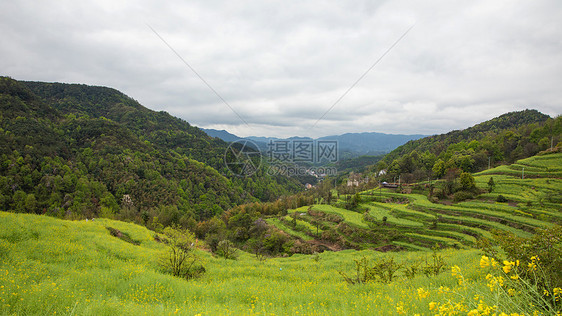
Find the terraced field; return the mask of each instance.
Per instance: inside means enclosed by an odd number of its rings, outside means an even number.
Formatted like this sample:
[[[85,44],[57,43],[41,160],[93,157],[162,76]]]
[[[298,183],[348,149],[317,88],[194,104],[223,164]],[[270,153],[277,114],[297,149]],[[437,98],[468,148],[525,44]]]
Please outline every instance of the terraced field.
[[[475,199],[457,203],[432,203],[425,194],[402,194],[393,189],[379,189],[361,192],[361,202],[356,209],[350,210],[332,205],[314,205],[311,209],[316,214],[336,214],[343,222],[331,222],[311,215],[307,206],[294,210],[289,210],[289,214],[297,212],[301,215],[298,219],[299,233],[306,232],[306,240],[314,239],[312,220],[316,220],[326,230],[332,230],[340,234],[354,247],[359,249],[394,246],[402,249],[425,250],[433,247],[436,243],[443,247],[465,248],[474,246],[478,238],[490,238],[493,229],[507,231],[522,237],[527,237],[540,228],[545,228],[562,223],[562,153],[525,158],[512,165],[498,167],[475,174],[476,185],[485,192]],[[378,234],[375,240],[366,242],[349,235],[350,227],[354,235]],[[492,192],[487,192],[489,178],[494,177],[495,186]],[[496,201],[501,194],[508,202],[500,203]],[[525,167],[525,178],[521,179],[521,169]],[[340,229],[341,223],[346,223],[345,229]],[[335,203],[342,206],[343,199]],[[287,231],[291,235],[296,236],[293,232]]]

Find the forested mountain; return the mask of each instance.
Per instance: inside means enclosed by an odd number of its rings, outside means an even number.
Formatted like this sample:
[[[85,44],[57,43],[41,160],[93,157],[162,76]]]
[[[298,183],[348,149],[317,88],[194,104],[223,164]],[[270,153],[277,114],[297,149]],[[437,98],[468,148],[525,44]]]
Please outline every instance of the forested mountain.
[[[281,139],[272,137],[262,137],[252,136],[244,138],[254,141],[261,151],[268,151],[268,142],[273,141],[309,140],[326,141],[338,141],[339,159],[348,159],[358,157],[364,155],[380,155],[386,153],[411,140],[419,139],[426,136],[417,134],[413,135],[393,134],[389,134],[373,132],[365,132],[363,133],[349,133],[338,135],[325,136],[316,139],[305,137],[293,137],[285,139]],[[243,138],[223,130],[203,129],[209,136],[219,138],[227,142],[235,141]]]
[[[448,170],[460,170],[468,172],[476,172],[487,168],[489,164],[492,166],[504,163],[511,163],[519,159],[529,157],[562,141],[562,117],[552,118],[535,110],[525,110],[517,112],[510,112],[493,119],[463,130],[457,130],[444,134],[431,136],[409,142],[399,147],[385,156],[384,160],[378,163],[373,169],[377,171],[387,169],[387,178],[391,179],[395,176],[401,175],[405,181],[426,179],[431,176],[439,178],[445,175]]]
[[[236,141],[242,139],[242,138],[230,133],[225,130],[207,129],[200,129],[202,130],[207,134],[212,137],[218,138],[222,140],[227,142],[231,142]]]
[[[43,213],[70,218],[114,215],[121,218],[160,222],[166,224],[173,222],[190,222],[211,217],[239,204],[259,200],[273,200],[282,195],[297,191],[300,187],[294,180],[284,177],[270,177],[260,170],[254,177],[244,178],[228,175],[223,159],[227,144],[220,140],[208,137],[204,132],[182,120],[163,112],[153,112],[118,91],[109,88],[70,84],[30,82],[21,82],[0,76],[0,209],[20,212]]]

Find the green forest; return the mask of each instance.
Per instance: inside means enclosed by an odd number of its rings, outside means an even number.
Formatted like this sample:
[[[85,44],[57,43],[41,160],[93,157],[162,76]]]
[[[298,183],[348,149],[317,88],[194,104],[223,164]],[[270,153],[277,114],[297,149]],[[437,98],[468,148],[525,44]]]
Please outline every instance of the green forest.
[[[155,220],[167,227],[172,223],[193,226],[196,221],[210,218],[240,204],[259,201],[269,201],[300,191],[301,185],[289,177],[267,175],[261,170],[252,177],[243,179],[228,173],[223,160],[227,144],[218,139],[209,137],[197,128],[164,112],[155,112],[145,108],[132,99],[113,89],[102,87],[53,83],[19,82],[3,76],[0,82],[0,208],[17,212],[43,214],[72,219],[99,217],[114,217],[144,223]]]

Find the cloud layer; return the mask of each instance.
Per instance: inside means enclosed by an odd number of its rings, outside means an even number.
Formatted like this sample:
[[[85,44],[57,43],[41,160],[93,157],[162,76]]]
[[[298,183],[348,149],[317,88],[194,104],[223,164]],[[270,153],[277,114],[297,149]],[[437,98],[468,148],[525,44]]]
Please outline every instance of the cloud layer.
[[[188,1],[89,1],[21,1],[0,2],[0,67],[2,74],[23,80],[54,81],[110,86],[122,91],[151,109],[167,111],[201,127],[224,129],[242,136],[254,135],[284,137],[298,135],[312,137],[362,131],[433,134],[466,127],[509,111],[534,108],[552,116],[562,113],[562,3],[558,1],[466,1]],[[414,27],[318,124],[312,126],[374,62],[410,27]],[[151,27],[217,91],[248,124],[239,119],[165,44],[150,28]]]

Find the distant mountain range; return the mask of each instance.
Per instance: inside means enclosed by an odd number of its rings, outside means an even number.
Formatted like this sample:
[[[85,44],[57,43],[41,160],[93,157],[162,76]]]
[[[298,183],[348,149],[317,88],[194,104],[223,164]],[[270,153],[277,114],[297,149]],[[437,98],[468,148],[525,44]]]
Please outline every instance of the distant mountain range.
[[[393,134],[389,134],[373,132],[355,133],[348,133],[340,135],[335,135],[322,137],[315,139],[307,137],[293,137],[284,139],[271,137],[260,137],[256,136],[240,137],[224,130],[206,129],[201,129],[211,137],[215,137],[227,142],[231,142],[242,139],[248,139],[256,143],[261,150],[267,150],[267,145],[270,141],[289,140],[306,140],[337,141],[340,158],[351,158],[364,155],[379,155],[387,153],[408,142],[408,141],[420,139],[427,136],[418,134],[413,135]]]

